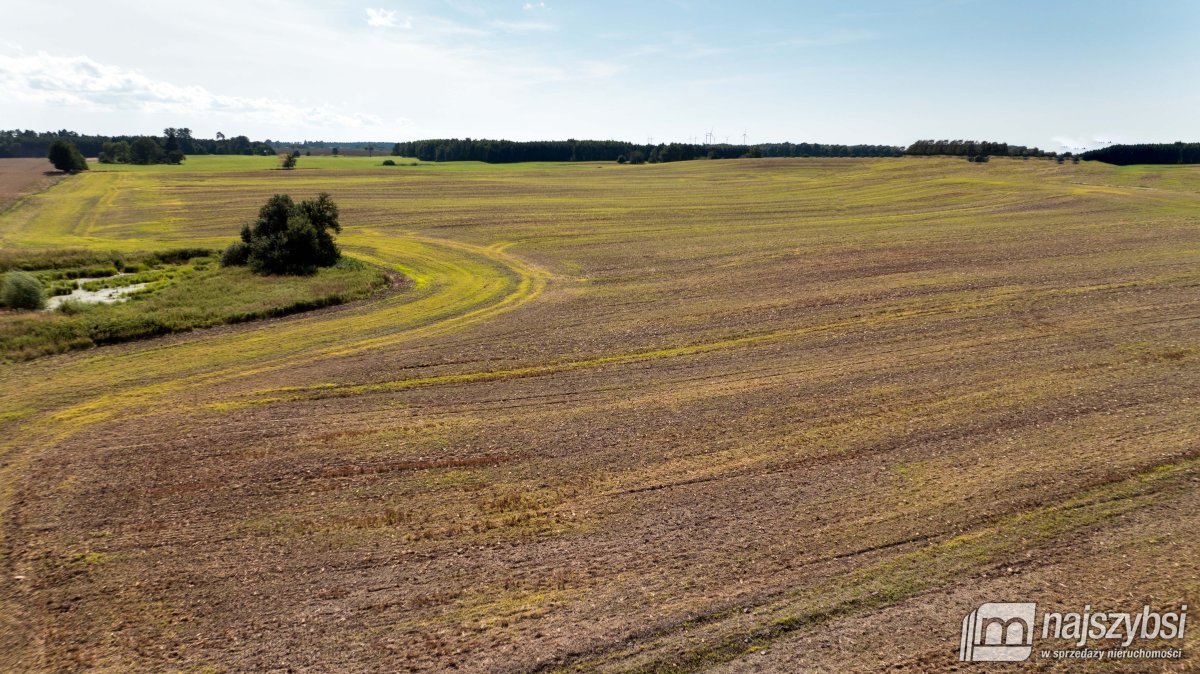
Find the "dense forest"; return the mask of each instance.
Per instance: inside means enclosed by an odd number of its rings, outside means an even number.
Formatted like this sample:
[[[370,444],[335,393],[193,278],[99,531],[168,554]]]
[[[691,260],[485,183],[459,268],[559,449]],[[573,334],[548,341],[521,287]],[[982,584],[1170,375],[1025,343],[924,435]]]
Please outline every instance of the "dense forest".
[[[904,154],[909,155],[925,156],[940,155],[977,157],[996,156],[1035,157],[1055,156],[1054,152],[1046,152],[1035,147],[1031,148],[1007,143],[965,140],[918,140],[904,150]]]
[[[1057,157],[1056,153],[1008,143],[965,140],[919,140],[908,146],[823,144],[819,143],[709,144],[681,143],[640,144],[614,140],[514,141],[465,138],[422,140],[396,143],[389,148],[392,156],[414,157],[424,161],[479,161],[488,163],[598,161],[618,161],[634,163],[753,157],[844,157],[963,156],[978,162],[990,156],[1032,157]],[[189,128],[167,128],[162,136],[121,135],[117,136],[82,135],[68,130],[37,132],[29,130],[0,130],[0,157],[45,157],[51,144],[59,140],[70,141],[83,155],[114,163],[177,163],[188,155],[272,155],[278,151],[312,149],[314,154],[387,154],[389,145],[381,142],[277,141],[252,141],[244,135],[228,137],[219,132],[214,139],[194,138]],[[1180,164],[1200,163],[1200,143],[1116,145],[1083,153],[1080,158],[1116,164]]]
[[[0,157],[45,157],[51,144],[58,140],[65,140],[74,144],[87,157],[100,157],[107,144],[124,143],[132,149],[141,139],[151,139],[162,149],[165,162],[167,153],[174,149],[185,155],[219,154],[258,155],[270,155],[276,153],[270,142],[252,141],[245,136],[227,137],[220,132],[215,139],[193,138],[190,128],[166,129],[163,137],[129,135],[109,136],[85,135],[66,130],[43,132],[28,130],[0,130]],[[142,143],[143,149],[150,149],[146,143]]]
[[[468,139],[437,139],[396,143],[390,152],[395,156],[415,157],[423,161],[476,161],[492,163],[506,163],[532,161],[562,162],[575,161],[595,161],[666,162],[708,158],[719,159],[746,157],[838,157],[900,156],[904,148],[884,145],[837,145],[806,143],[774,143],[753,145],[672,143],[666,144],[638,144],[620,141],[571,140],[561,141],[523,141]]]
[[[1086,152],[1081,155],[1084,160],[1093,160],[1118,165],[1143,164],[1200,164],[1200,143],[1177,143],[1114,145]]]

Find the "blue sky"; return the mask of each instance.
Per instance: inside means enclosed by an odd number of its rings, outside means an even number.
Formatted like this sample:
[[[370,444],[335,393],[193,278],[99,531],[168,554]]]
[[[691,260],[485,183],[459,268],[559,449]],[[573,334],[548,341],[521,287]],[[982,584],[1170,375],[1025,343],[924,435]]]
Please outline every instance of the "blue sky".
[[[0,33],[0,128],[69,128],[87,132],[156,132],[167,126],[189,126],[199,135],[243,133],[258,138],[392,141],[427,137],[586,138],[701,140],[710,128],[719,141],[801,141],[904,144],[923,137],[992,139],[1057,149],[1114,141],[1200,140],[1196,80],[1200,65],[1200,3],[1185,0],[1148,2],[993,0],[902,0],[867,2],[714,2],[663,0],[603,2],[430,0],[290,1],[60,0],[22,3],[4,10],[6,30]]]

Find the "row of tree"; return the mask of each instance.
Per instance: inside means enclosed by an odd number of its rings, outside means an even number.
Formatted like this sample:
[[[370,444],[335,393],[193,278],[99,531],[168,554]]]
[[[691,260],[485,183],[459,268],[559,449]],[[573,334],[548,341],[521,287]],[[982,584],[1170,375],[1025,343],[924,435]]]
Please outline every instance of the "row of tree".
[[[162,137],[127,135],[106,136],[81,134],[67,130],[40,132],[29,130],[0,130],[0,157],[47,157],[50,145],[59,140],[71,142],[84,156],[99,157],[105,145],[123,142],[131,148],[142,138],[150,138],[163,149],[164,157],[174,149],[185,155],[219,154],[224,155],[274,155],[275,151],[270,141],[251,141],[247,136],[236,136],[228,138],[222,133],[217,133],[214,139],[194,138],[189,128],[167,128]]]
[[[154,137],[144,136],[138,138],[131,143],[125,140],[120,140],[104,143],[97,159],[102,163],[112,163],[121,164],[125,163],[146,165],[151,164],[180,164],[186,157],[176,139],[168,139],[168,143],[162,143]]]
[[[516,141],[465,138],[425,140],[395,143],[390,150],[393,156],[415,157],[423,161],[476,161],[492,163],[596,161],[661,162],[748,157],[885,157],[907,155],[980,157],[997,156],[1030,157],[1057,157],[1056,152],[999,142],[964,140],[919,140],[905,148],[887,145],[851,145],[808,143],[769,143],[753,145],[676,143],[640,144],[612,140]],[[166,128],[162,136],[88,136],[69,131],[39,132],[28,130],[0,130],[0,157],[45,157],[56,140],[70,143],[82,156],[97,156],[102,163],[178,163],[191,154],[274,155],[276,145],[293,150],[289,153],[298,156],[297,146],[330,150],[335,156],[352,147],[356,154],[374,154],[383,145],[369,142],[335,144],[311,140],[300,144],[252,141],[246,136],[227,137],[219,132],[214,139],[196,139],[189,128]],[[1115,145],[1081,154],[1082,158],[1116,164],[1177,164],[1200,163],[1200,143]]]
[[[1081,155],[1084,160],[1094,160],[1117,165],[1146,164],[1193,164],[1200,163],[1200,143],[1178,143],[1114,145],[1086,152]]]
[[[983,156],[1043,157],[1054,156],[1054,152],[1046,152],[1036,147],[1032,148],[1000,142],[996,142],[965,140],[918,140],[903,151],[906,155],[929,156],[941,155],[978,157]]]
[[[390,152],[394,156],[414,157],[424,161],[477,161],[491,163],[506,163],[536,161],[557,162],[584,161],[614,161],[623,157],[628,161],[670,162],[698,159],[721,159],[745,157],[862,157],[901,156],[904,148],[887,145],[843,145],[808,143],[773,143],[753,145],[673,143],[665,144],[638,144],[614,140],[516,141],[465,138],[461,139],[436,139],[396,143]]]

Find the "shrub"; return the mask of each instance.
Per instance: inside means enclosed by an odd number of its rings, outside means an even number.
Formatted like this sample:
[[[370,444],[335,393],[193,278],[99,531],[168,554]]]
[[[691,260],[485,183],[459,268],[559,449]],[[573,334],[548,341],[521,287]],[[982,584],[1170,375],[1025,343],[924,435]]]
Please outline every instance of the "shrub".
[[[296,155],[290,153],[281,157],[281,168],[288,170],[294,169],[297,163]]]
[[[147,259],[161,263],[168,264],[181,264],[195,258],[208,257],[216,252],[207,248],[191,247],[180,247],[182,248],[168,249],[150,254]]]
[[[72,142],[60,139],[55,141],[49,146],[48,155],[49,160],[57,170],[65,172],[83,171],[89,169],[86,160]]]
[[[250,247],[245,241],[238,241],[229,245],[223,252],[221,256],[220,263],[221,267],[240,266],[247,265],[250,252]]]
[[[618,156],[617,160],[616,160],[618,164],[624,164],[628,161],[625,155],[623,154]]]
[[[56,310],[61,314],[73,316],[82,314],[88,310],[89,305],[78,300],[73,299],[69,299],[60,303]]]
[[[315,273],[317,268],[332,266],[339,260],[340,252],[333,240],[333,233],[341,231],[338,209],[327,193],[322,193],[314,200],[306,200],[297,204],[287,195],[275,195],[262,207],[255,223],[243,227],[241,234],[242,242],[248,247],[247,262],[252,270],[261,274],[280,274],[307,275]]]
[[[46,302],[45,290],[42,284],[34,275],[24,271],[12,271],[5,274],[3,280],[0,284],[0,302],[11,308],[36,310],[44,307]]]
[[[396,162],[391,159],[387,159],[382,162],[383,167],[384,166],[396,166]]]

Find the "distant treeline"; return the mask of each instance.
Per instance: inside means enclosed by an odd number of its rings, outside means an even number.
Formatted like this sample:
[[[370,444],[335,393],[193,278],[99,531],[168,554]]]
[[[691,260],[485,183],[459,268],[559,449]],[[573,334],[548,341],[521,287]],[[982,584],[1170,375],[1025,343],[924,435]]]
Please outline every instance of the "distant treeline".
[[[806,143],[771,143],[754,145],[673,143],[665,144],[638,144],[614,140],[519,141],[468,139],[436,139],[396,143],[390,152],[395,156],[414,157],[424,161],[476,161],[492,163],[506,163],[535,161],[556,162],[585,161],[618,161],[622,158],[635,164],[645,160],[652,163],[704,159],[722,159],[744,157],[864,157],[899,156],[904,152],[902,147],[882,145],[837,145]]]
[[[168,145],[185,155],[217,154],[224,155],[273,155],[275,151],[269,142],[252,141],[245,136],[227,137],[220,132],[215,139],[193,138],[190,128],[167,129],[162,137],[150,136],[126,135],[113,136],[85,135],[66,130],[43,132],[28,130],[0,130],[0,157],[24,157],[39,158],[46,157],[51,144],[57,140],[71,141],[84,156],[99,157],[107,144],[124,143],[131,148],[142,139],[149,138],[161,147],[165,157]],[[148,148],[147,143],[142,143],[143,148]]]
[[[1086,152],[1081,155],[1084,160],[1094,160],[1117,165],[1146,164],[1193,164],[1200,163],[1200,143],[1178,143],[1114,145]]]
[[[394,143],[389,154],[433,162],[474,161],[491,163],[599,161],[623,161],[633,163],[757,157],[853,157],[958,156],[981,162],[990,156],[1072,158],[1071,152],[1063,154],[1000,142],[964,140],[918,140],[907,147],[865,144],[855,145],[810,143],[714,144],[678,143],[642,144],[612,140],[517,141],[464,138],[423,140]],[[82,135],[68,130],[37,132],[29,130],[0,130],[0,157],[46,157],[51,144],[60,139],[73,143],[84,156],[98,157],[101,161],[143,163],[178,162],[188,155],[272,155],[280,151],[310,150],[313,154],[384,154],[389,146],[384,142],[274,141],[253,141],[243,135],[229,138],[219,132],[214,139],[194,138],[189,128],[167,128],[162,136],[121,135],[117,136]],[[1117,164],[1159,164],[1200,163],[1200,143],[1116,145],[1078,155],[1082,158]]]
[[[336,147],[346,154],[348,150],[361,150],[365,151],[369,149],[375,151],[385,150],[391,146],[393,142],[375,141],[354,141],[350,142],[305,140],[301,141],[268,141],[267,142],[278,148],[285,148],[295,150],[330,150]]]
[[[908,155],[929,156],[935,155],[968,156],[972,157],[983,156],[1044,157],[1049,156],[1055,156],[1055,152],[1046,152],[1035,147],[1031,148],[1006,143],[968,140],[919,140],[910,145],[903,153]]]

